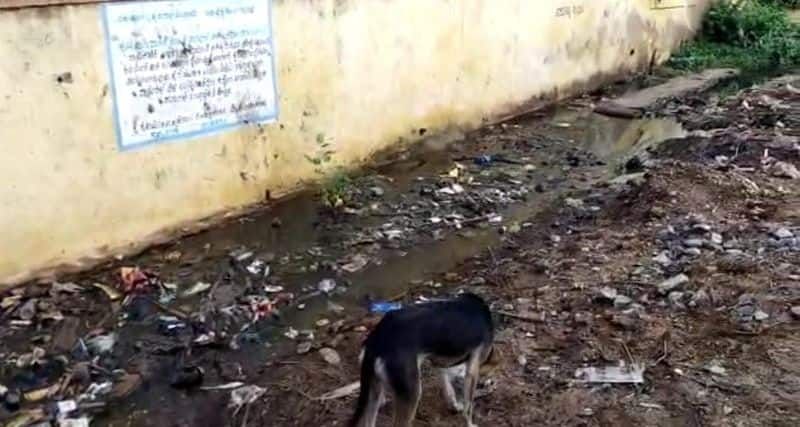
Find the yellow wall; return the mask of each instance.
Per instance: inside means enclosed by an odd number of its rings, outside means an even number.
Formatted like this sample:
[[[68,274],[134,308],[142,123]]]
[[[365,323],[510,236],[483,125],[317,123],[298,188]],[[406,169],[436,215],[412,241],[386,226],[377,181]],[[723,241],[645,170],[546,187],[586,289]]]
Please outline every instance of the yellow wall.
[[[646,67],[655,50],[658,62],[666,59],[670,50],[695,29],[705,1],[690,1],[698,7],[654,9],[657,0],[273,0],[281,115],[277,123],[125,152],[117,151],[100,10],[98,5],[69,6],[0,11],[0,280],[3,285],[19,283],[66,266],[83,266],[109,255],[125,253],[192,221],[261,201],[267,189],[274,195],[287,193],[316,176],[305,155],[314,155],[318,134],[333,143],[338,164],[356,165],[378,150],[415,139],[419,129],[473,128],[489,120],[597,85],[612,76]],[[566,6],[584,7],[582,15],[556,18],[556,9]],[[58,83],[55,76],[70,71],[73,83]],[[684,5],[684,0],[661,0],[663,6]]]

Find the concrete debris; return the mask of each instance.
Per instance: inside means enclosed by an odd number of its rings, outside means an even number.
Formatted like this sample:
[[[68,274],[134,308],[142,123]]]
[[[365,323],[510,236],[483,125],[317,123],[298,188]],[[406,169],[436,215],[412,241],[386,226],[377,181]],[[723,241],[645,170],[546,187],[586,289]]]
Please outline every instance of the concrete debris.
[[[620,365],[622,366],[599,367],[594,367],[580,368],[575,371],[575,376],[579,382],[594,383],[623,384],[640,384],[644,382],[644,378],[645,366],[636,364],[630,366]]]
[[[679,274],[663,281],[657,285],[658,289],[661,294],[667,294],[674,290],[679,288],[688,283],[689,283],[689,277],[684,274]]]

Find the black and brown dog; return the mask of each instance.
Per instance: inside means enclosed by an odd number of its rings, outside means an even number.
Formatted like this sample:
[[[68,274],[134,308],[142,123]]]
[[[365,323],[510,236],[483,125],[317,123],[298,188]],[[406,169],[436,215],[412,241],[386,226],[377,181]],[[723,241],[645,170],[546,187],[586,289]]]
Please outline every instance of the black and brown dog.
[[[480,376],[489,372],[497,363],[494,348],[494,327],[490,309],[483,299],[473,293],[464,293],[450,300],[431,302],[408,307],[387,313],[368,336],[361,354],[361,386],[356,411],[350,423],[351,427],[375,427],[378,412],[384,401],[386,390],[392,394],[394,403],[394,426],[399,427],[410,427],[415,416],[421,395],[420,367],[423,361],[430,360],[435,367],[441,370],[445,397],[451,408],[463,412],[468,427],[473,427],[473,404],[476,387]],[[460,369],[464,371],[464,388],[463,399],[460,403],[454,392],[453,381]]]

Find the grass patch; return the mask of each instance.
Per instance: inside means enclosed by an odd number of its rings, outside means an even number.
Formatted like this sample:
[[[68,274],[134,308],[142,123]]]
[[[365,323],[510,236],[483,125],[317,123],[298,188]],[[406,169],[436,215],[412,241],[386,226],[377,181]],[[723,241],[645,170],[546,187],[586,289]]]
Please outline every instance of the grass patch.
[[[742,76],[731,84],[742,86],[751,84],[761,79],[788,71],[800,67],[800,25],[791,22],[786,7],[796,5],[800,0],[745,0],[734,4],[727,2],[720,2],[711,7],[704,18],[702,30],[696,39],[685,44],[670,60],[670,67],[686,71],[695,71],[708,68],[723,67],[734,67],[742,70]]]

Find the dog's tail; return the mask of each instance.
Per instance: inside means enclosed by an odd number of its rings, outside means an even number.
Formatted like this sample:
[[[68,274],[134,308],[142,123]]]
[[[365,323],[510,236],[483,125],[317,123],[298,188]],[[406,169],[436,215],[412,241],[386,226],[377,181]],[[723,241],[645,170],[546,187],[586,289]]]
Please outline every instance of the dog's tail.
[[[368,405],[371,392],[371,388],[374,382],[375,372],[375,363],[376,357],[373,351],[369,351],[369,349],[365,348],[361,363],[360,386],[360,390],[355,413],[354,414],[349,423],[349,427],[358,427],[361,420]]]

